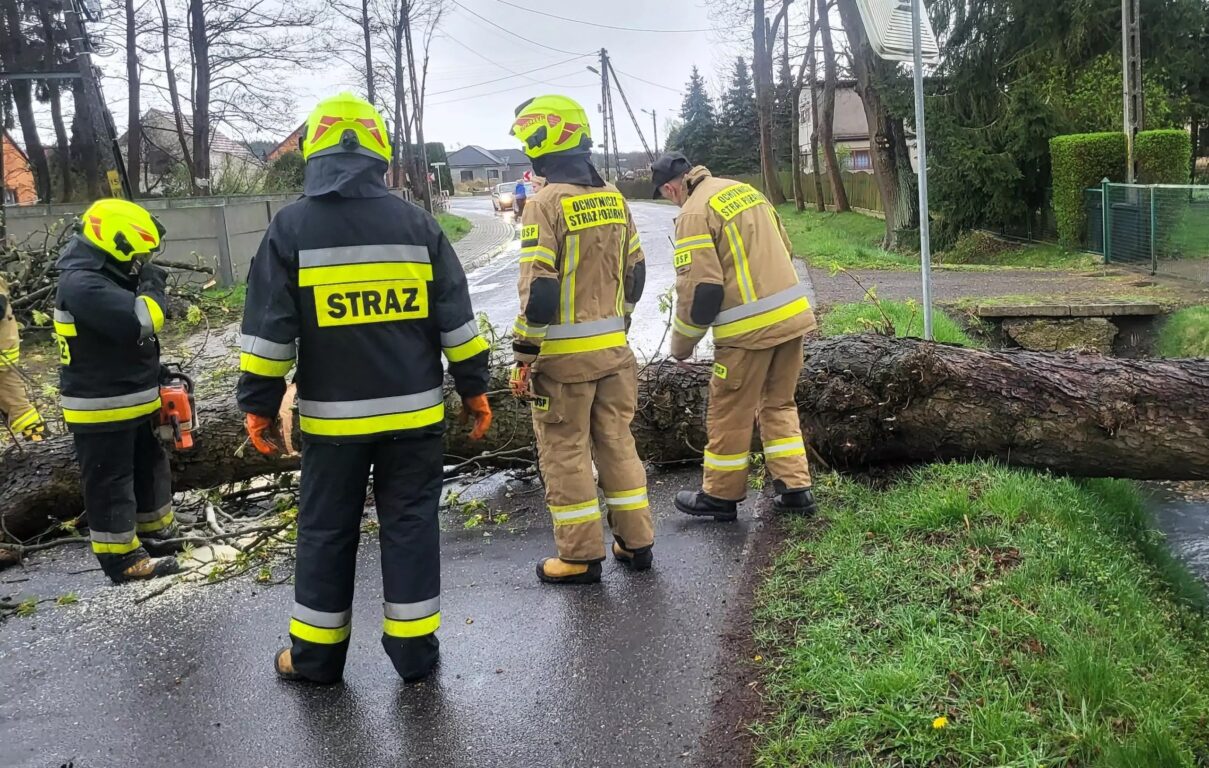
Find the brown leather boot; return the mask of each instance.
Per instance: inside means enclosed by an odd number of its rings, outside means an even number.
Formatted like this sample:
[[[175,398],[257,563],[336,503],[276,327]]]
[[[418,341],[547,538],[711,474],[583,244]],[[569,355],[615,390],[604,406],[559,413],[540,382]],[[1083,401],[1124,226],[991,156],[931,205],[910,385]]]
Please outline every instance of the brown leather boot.
[[[589,584],[598,583],[601,579],[602,568],[600,562],[588,563],[572,563],[556,558],[549,558],[541,561],[537,564],[536,572],[540,581],[551,584]]]
[[[326,685],[340,682],[340,678],[328,681],[318,681],[307,677],[294,668],[292,660],[292,646],[287,646],[280,649],[275,656],[274,665],[276,673],[280,679],[288,681],[298,681]]]
[[[135,581],[148,580],[178,573],[180,569],[179,562],[173,557],[156,558],[144,557],[126,568],[115,576],[111,574],[111,580],[116,584],[120,584]]]

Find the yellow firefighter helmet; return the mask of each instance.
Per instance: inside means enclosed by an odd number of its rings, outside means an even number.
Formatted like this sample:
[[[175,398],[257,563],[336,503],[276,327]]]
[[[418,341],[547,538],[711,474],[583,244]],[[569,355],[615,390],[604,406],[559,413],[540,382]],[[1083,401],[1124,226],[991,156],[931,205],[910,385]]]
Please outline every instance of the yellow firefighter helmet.
[[[392,154],[390,141],[383,118],[373,105],[366,100],[351,93],[343,92],[319,102],[307,119],[305,133],[301,141],[301,151],[305,160],[324,155],[339,153],[351,153],[367,155],[389,162]]]
[[[587,114],[580,104],[568,97],[557,95],[544,95],[527,100],[516,109],[515,118],[510,133],[522,142],[525,154],[532,159],[557,152],[591,147],[591,137]]]
[[[159,251],[166,231],[160,222],[144,208],[132,202],[122,199],[111,198],[96,201],[84,212],[80,224],[81,236],[119,262],[128,262],[135,258],[144,259]]]

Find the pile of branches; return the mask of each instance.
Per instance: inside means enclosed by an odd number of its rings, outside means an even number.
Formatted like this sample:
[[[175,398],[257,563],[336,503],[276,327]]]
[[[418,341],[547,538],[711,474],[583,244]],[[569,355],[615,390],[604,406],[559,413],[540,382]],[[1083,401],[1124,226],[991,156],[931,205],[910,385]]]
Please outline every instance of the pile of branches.
[[[60,252],[76,231],[73,218],[62,218],[16,242],[0,242],[0,276],[7,283],[14,313],[19,321],[28,329],[41,327],[49,329],[50,317],[53,313],[58,271],[55,266]],[[215,267],[205,264],[200,255],[194,254],[193,262],[168,261],[161,258],[155,259],[155,263],[169,270],[168,291],[171,298],[167,312],[170,317],[182,316],[188,305],[200,302],[202,290],[214,281],[208,280],[202,285],[188,278],[188,273],[201,273],[212,277],[215,273]]]

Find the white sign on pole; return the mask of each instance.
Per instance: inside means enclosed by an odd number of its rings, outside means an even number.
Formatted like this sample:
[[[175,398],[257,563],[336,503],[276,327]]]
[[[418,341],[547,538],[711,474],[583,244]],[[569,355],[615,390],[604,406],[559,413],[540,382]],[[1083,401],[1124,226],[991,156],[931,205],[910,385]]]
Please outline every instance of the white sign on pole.
[[[920,0],[856,0],[867,37],[876,55],[887,60],[913,62],[915,101],[915,122],[919,162],[919,202],[923,324],[923,334],[925,341],[933,339],[931,275],[930,230],[928,195],[926,136],[922,69],[925,62],[936,63],[939,59],[939,44]]]

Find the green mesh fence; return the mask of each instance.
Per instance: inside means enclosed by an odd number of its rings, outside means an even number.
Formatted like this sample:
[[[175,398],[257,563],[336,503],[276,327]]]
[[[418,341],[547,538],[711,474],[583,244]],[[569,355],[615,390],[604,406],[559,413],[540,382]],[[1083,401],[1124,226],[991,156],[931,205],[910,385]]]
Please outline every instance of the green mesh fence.
[[[1086,191],[1088,249],[1105,255],[1105,262],[1146,268],[1155,273],[1169,274],[1209,282],[1209,186],[1104,184],[1101,189],[1090,189]]]

